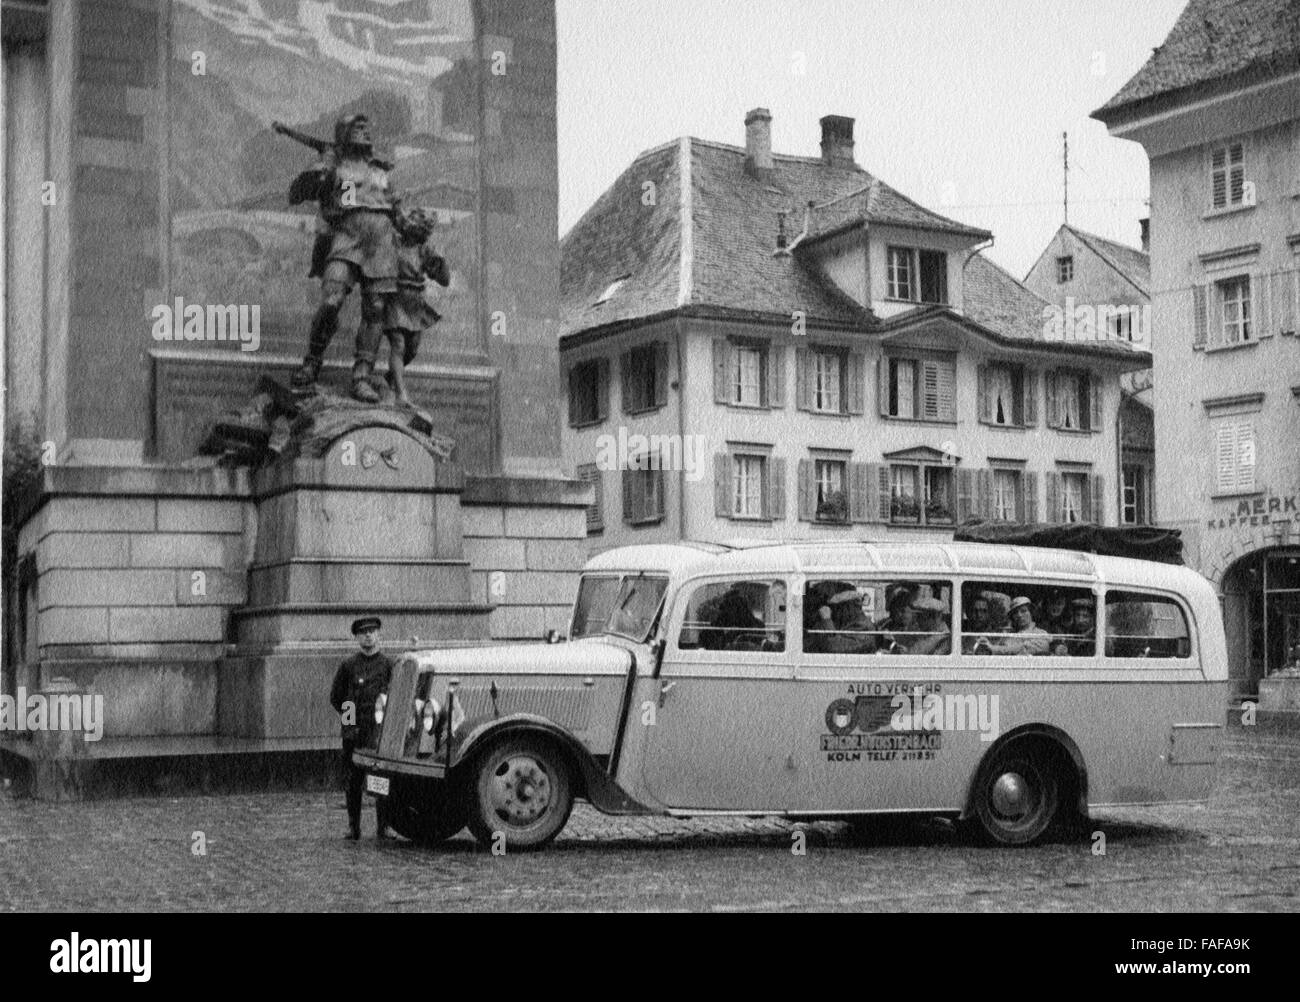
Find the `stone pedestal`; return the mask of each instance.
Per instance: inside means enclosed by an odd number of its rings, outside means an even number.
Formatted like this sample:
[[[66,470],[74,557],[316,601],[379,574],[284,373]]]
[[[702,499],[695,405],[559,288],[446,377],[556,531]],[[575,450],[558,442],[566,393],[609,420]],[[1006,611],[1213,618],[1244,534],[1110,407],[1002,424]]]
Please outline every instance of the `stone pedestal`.
[[[231,612],[235,652],[221,660],[218,732],[231,737],[282,738],[328,733],[335,722],[324,696],[340,660],[353,650],[349,624],[360,615],[373,614],[383,618],[382,636],[391,648],[419,642],[487,640],[491,607],[471,598],[470,564],[465,558],[460,503],[465,478],[458,466],[442,460],[423,437],[392,425],[365,425],[364,411],[358,415],[359,426],[341,429],[333,439],[256,472],[252,490],[257,512],[257,536],[248,576],[248,604]]]

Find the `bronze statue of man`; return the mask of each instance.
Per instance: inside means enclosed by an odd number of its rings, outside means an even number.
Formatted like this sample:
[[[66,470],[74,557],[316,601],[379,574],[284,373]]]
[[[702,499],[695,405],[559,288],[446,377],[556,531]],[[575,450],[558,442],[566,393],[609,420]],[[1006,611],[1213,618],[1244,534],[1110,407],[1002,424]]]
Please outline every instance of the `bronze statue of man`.
[[[361,319],[356,337],[351,391],[355,399],[374,404],[380,398],[369,382],[383,330],[385,299],[396,293],[398,268],[394,215],[400,201],[388,187],[391,163],[375,156],[367,117],[359,114],[340,119],[335,125],[335,141],[331,148],[321,149],[322,163],[316,170],[299,176],[291,190],[291,201],[315,196],[325,224],[313,256],[313,275],[319,270],[322,280],[321,300],[312,321],[308,352],[291,382],[295,389],[309,389],[317,380],[324,355],[336,331],[339,312],[353,285],[360,285]],[[282,127],[276,131],[293,135]]]

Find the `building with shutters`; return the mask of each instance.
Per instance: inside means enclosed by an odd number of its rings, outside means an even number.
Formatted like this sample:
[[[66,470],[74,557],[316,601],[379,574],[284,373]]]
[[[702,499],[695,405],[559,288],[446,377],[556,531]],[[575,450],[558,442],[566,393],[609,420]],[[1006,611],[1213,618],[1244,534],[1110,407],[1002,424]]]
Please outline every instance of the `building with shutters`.
[[[1281,0],[1192,0],[1148,63],[1095,115],[1116,136],[1141,143],[1151,160],[1151,258],[1155,434],[1162,461],[1157,468],[1156,521],[1183,532],[1187,559],[1222,590],[1231,670],[1238,692],[1253,692],[1261,678],[1283,666],[1300,636],[1300,342],[1300,43],[1300,4]]]
[[[981,254],[992,235],[919,206],[855,163],[852,119],[829,115],[821,120],[821,156],[782,156],[770,151],[770,113],[758,108],[746,115],[744,147],[685,137],[642,153],[561,241],[561,368],[568,399],[563,441],[565,462],[596,488],[588,523],[590,549],[678,539],[943,537],[966,518],[1116,523],[1117,425],[1120,375],[1149,367],[1149,354],[1131,343],[1050,340],[1050,305]]]
[[[1044,299],[1091,321],[1094,336],[1127,341],[1150,349],[1150,269],[1148,249],[1149,220],[1141,220],[1142,249],[1134,248],[1063,223],[1024,279],[1024,284]],[[1120,468],[1115,488],[1119,522],[1123,525],[1143,525],[1152,523],[1155,466],[1153,396],[1153,371],[1149,369],[1124,374],[1121,378],[1117,433],[1119,438]]]

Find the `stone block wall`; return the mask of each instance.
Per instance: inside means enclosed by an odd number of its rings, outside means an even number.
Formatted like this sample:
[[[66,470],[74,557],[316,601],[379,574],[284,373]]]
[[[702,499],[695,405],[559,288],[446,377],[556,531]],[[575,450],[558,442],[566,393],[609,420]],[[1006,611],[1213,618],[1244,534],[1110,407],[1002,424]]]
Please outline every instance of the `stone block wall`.
[[[494,606],[490,616],[490,634],[494,640],[538,640],[550,629],[566,632],[577,587],[578,574],[586,558],[586,506],[591,488],[584,483],[559,479],[487,478],[469,479],[462,503],[465,554],[470,563],[472,596]]]

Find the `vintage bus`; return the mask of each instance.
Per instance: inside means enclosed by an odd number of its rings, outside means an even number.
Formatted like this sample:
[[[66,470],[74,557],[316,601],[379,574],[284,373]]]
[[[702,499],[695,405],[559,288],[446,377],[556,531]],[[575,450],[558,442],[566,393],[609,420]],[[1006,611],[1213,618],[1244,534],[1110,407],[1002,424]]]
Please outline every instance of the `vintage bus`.
[[[380,708],[377,747],[355,753],[372,793],[388,798],[393,827],[411,839],[437,843],[468,825],[478,841],[525,849],[544,845],[563,828],[576,797],[610,813],[778,815],[804,819],[860,819],[880,812],[921,812],[957,817],[992,844],[1032,843],[1055,825],[1076,825],[1094,807],[1204,801],[1210,792],[1226,716],[1227,664],[1219,603],[1209,582],[1186,567],[1069,550],[978,543],[796,542],[737,546],[689,543],[624,547],[594,557],[582,575],[567,642],[417,651],[401,656]]]

